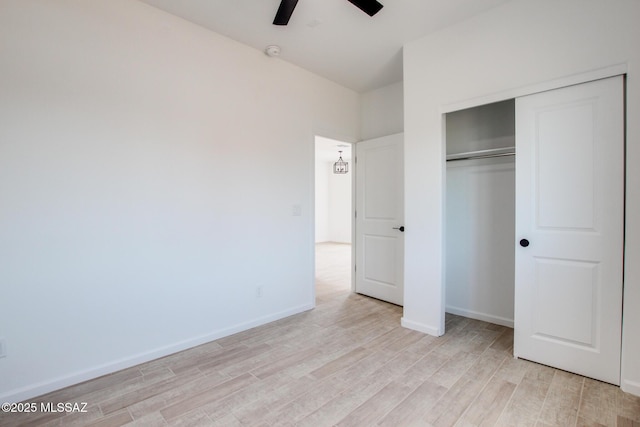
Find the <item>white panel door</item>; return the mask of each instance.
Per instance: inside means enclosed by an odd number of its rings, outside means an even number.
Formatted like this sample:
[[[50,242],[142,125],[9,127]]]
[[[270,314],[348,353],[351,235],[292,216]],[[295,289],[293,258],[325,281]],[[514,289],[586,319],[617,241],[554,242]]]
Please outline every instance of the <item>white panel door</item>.
[[[624,198],[624,139],[623,80],[620,76],[523,97],[516,100],[516,276],[514,356],[555,367],[614,384],[620,381]]]
[[[389,136],[361,142],[356,144],[357,161],[356,166],[356,282],[355,291],[359,293],[399,305],[403,305],[403,255],[404,243],[403,234],[404,230],[403,171],[403,134]]]

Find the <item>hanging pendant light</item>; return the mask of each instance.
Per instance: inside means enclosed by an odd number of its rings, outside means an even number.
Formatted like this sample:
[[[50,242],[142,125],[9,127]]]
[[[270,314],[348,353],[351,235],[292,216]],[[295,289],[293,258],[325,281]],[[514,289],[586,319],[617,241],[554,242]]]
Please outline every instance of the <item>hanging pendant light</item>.
[[[341,155],[342,151],[339,151],[339,157],[338,161],[334,163],[333,168],[334,175],[335,174],[344,174],[348,173],[348,163],[344,161],[343,160]]]

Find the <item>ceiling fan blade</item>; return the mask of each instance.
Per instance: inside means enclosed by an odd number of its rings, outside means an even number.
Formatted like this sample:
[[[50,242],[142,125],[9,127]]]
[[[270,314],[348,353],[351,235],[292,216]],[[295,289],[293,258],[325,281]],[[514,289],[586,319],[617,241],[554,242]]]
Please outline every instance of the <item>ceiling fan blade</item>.
[[[347,0],[354,5],[359,8],[370,16],[373,16],[382,9],[383,5],[375,0]]]
[[[273,22],[274,25],[287,25],[294,10],[299,0],[281,0],[280,4]]]

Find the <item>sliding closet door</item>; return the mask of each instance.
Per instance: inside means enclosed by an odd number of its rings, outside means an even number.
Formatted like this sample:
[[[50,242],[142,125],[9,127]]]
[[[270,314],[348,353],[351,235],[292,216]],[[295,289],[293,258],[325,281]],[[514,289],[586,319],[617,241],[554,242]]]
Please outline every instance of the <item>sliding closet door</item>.
[[[623,78],[617,77],[523,97],[516,100],[516,279],[514,352],[516,357],[527,359],[618,385],[620,376],[623,243],[624,163]]]

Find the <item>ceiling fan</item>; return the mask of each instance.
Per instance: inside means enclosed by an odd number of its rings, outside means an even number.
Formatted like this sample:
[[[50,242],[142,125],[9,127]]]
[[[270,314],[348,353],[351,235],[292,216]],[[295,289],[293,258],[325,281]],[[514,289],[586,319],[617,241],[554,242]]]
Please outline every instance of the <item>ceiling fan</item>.
[[[287,25],[292,14],[299,0],[281,0],[280,4],[273,22],[274,25]],[[359,8],[370,16],[373,16],[384,6],[376,0],[347,0]]]

